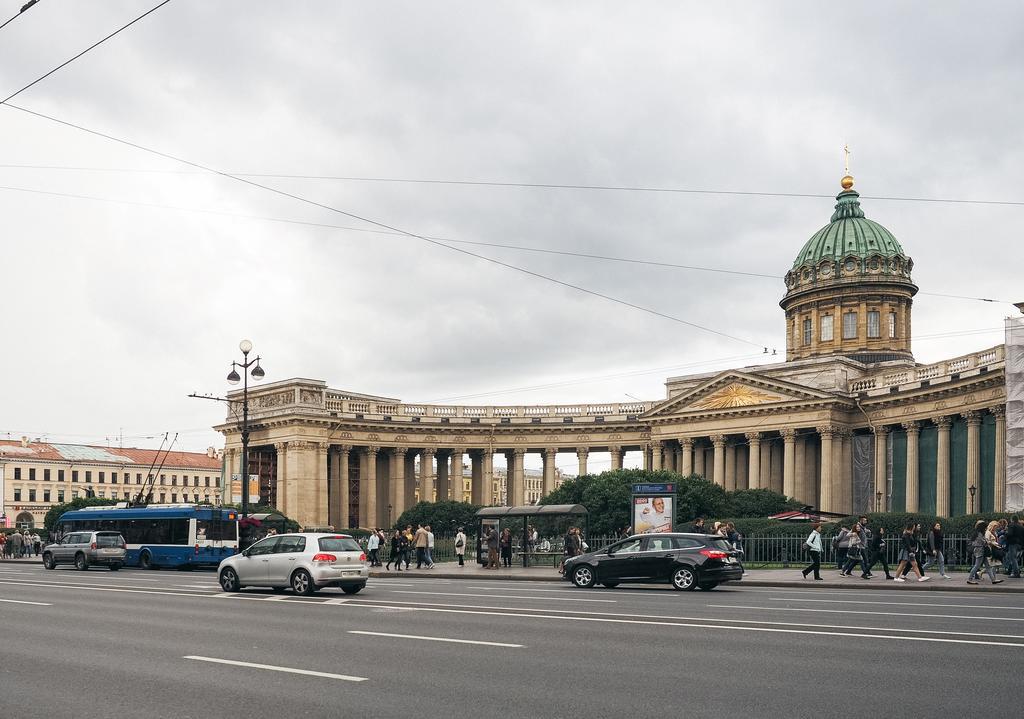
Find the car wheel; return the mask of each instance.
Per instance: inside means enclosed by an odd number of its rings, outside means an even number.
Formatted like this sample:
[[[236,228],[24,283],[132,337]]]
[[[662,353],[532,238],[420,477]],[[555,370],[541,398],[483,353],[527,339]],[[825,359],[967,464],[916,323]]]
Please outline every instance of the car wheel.
[[[152,561],[152,555],[147,551],[143,551],[140,555],[139,563],[140,567],[144,570],[149,570],[154,569],[154,565]]]
[[[612,589],[618,586],[620,582],[603,582],[602,584],[605,588]]]
[[[702,583],[697,586],[703,591],[710,591],[714,589],[718,586],[718,583],[712,582],[708,583]]]
[[[83,553],[78,553],[75,558],[75,566],[77,570],[83,571],[88,570],[89,566],[88,561],[86,557]]]
[[[43,565],[46,570],[52,570],[56,568],[56,564],[51,553],[44,553],[42,560]]]
[[[315,586],[312,578],[308,571],[304,569],[299,569],[292,575],[291,582],[291,588],[296,595],[305,596],[311,596],[315,591]]]
[[[110,571],[119,571],[122,565],[118,563],[114,563],[116,564],[112,564],[108,567]]]
[[[358,585],[353,585],[343,586],[342,589],[344,593],[353,595],[356,594],[365,588],[365,584],[360,584]]]
[[[689,567],[678,567],[672,575],[672,585],[676,590],[685,591],[692,591],[697,585],[697,578],[693,569]]]
[[[593,587],[596,581],[596,577],[593,568],[585,564],[572,568],[571,573],[572,583],[578,587],[585,588]]]
[[[237,573],[232,568],[228,567],[221,571],[219,578],[219,582],[221,587],[224,592],[237,592],[241,588]]]

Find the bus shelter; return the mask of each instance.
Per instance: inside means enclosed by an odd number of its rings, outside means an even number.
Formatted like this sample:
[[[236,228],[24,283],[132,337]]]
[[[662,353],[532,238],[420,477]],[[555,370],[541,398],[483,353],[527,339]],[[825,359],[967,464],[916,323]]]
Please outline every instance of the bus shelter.
[[[588,511],[583,505],[531,505],[512,507],[488,507],[478,510],[477,553],[477,563],[487,564],[487,533],[492,527],[499,533],[508,527],[512,536],[513,561],[521,562],[524,567],[539,564],[551,564],[556,567],[562,556],[562,539],[569,526],[581,526],[585,536],[587,531]],[[533,540],[534,533],[538,539]]]

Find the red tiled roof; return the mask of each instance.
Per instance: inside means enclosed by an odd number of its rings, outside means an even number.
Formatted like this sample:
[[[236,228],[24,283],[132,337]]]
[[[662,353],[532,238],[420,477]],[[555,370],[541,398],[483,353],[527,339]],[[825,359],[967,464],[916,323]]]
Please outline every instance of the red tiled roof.
[[[25,448],[20,441],[0,440],[0,457],[7,460],[72,462],[76,464],[127,464],[148,466],[163,459],[163,467],[170,468],[206,470],[221,470],[222,460],[216,457],[210,457],[205,453],[170,451],[164,460],[164,453],[154,449],[121,448],[53,443],[31,442]]]

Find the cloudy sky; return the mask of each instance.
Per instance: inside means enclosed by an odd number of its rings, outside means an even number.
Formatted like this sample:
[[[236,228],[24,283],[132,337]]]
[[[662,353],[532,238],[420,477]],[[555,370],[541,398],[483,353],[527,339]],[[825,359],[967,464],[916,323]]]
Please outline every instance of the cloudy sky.
[[[829,220],[848,142],[866,215],[891,229],[915,261],[914,355],[927,363],[998,344],[1011,306],[937,296],[930,292],[1020,301],[1022,205],[868,199],[888,197],[1020,202],[1024,8],[1018,3],[863,3],[497,2],[364,3],[176,0],[14,99],[13,104],[253,180],[365,219],[446,242],[448,248],[168,160],[10,108],[0,106],[0,205],[5,315],[0,367],[0,434],[103,444],[123,432],[125,445],[154,446],[163,431],[180,432],[180,447],[200,451],[221,439],[208,428],[224,416],[221,405],[186,398],[191,391],[225,393],[224,378],[242,337],[252,339],[271,381],[299,376],[326,380],[330,386],[418,401],[514,404],[661,398],[665,376],[760,363],[763,346],[785,351],[781,279],[608,261],[490,246],[497,244],[671,263],[782,277],[805,240]],[[0,96],[8,96],[157,3],[43,0],[0,31]],[[798,197],[400,182],[394,180],[573,185],[822,195]],[[732,336],[726,338],[450,249],[459,248]],[[0,0],[0,22],[15,14],[24,0]]]

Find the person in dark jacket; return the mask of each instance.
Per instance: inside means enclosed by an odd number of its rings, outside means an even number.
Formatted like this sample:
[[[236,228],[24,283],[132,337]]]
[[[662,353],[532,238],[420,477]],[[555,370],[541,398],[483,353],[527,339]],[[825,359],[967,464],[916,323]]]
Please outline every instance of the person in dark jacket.
[[[914,532],[915,527],[915,523],[910,523],[905,528],[901,538],[901,547],[895,582],[904,582],[905,580],[902,575],[904,568],[908,566],[913,569],[918,576],[918,582],[927,581],[930,577],[925,576],[921,571],[917,561],[917,556],[919,549],[919,541]]]
[[[887,561],[884,542],[886,530],[884,527],[880,527],[872,533],[868,543],[869,557],[868,573],[871,577],[871,570],[876,562],[880,561],[887,580],[893,580],[894,578],[890,571]]]
[[[703,517],[697,517],[692,524],[688,531],[691,533],[706,534],[705,521]]]
[[[501,558],[503,566],[507,567],[511,567],[512,561],[512,538],[511,531],[507,528],[502,530],[499,541]]]
[[[1004,562],[1008,574],[1012,577],[1017,578],[1021,578],[1018,555],[1024,545],[1024,526],[1017,514],[1011,517],[1004,536],[1005,546],[1005,553]]]
[[[928,533],[927,538],[926,553],[927,559],[922,567],[922,571],[937,563],[938,565],[940,576],[945,579],[952,579],[945,571],[944,538],[941,523],[936,522]]]
[[[399,529],[395,529],[390,539],[390,549],[388,561],[386,565],[386,569],[389,570],[393,561],[396,565],[396,568],[401,571],[399,556],[399,549],[401,542],[402,535]]]

